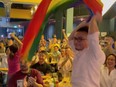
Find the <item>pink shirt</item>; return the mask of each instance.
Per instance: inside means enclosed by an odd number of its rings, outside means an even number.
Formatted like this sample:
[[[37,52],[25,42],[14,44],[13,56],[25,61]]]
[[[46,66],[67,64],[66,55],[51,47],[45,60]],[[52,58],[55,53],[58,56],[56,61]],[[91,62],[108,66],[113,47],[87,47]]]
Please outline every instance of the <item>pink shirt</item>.
[[[105,55],[103,51],[102,51],[100,46],[99,43],[99,34],[97,31],[96,33],[89,35],[88,36],[88,46],[89,44],[88,48],[87,48],[82,51],[77,52],[75,49],[74,50],[76,51],[75,57],[73,61],[72,75],[71,79],[72,85],[72,87],[100,87],[100,66],[104,63],[105,59]],[[72,43],[71,46],[73,46],[73,48],[75,47],[74,46]],[[72,41],[69,42],[73,43],[73,39]]]
[[[19,55],[19,52],[18,52],[16,53],[15,54],[15,55],[13,59],[8,58],[8,75],[11,76],[15,73],[20,70]]]

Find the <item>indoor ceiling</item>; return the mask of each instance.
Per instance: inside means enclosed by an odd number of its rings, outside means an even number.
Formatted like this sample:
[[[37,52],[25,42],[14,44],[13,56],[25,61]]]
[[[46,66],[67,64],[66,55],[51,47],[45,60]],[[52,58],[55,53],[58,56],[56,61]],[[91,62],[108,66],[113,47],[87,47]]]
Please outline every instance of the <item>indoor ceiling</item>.
[[[15,9],[30,10],[30,12],[33,7],[38,5],[42,0],[0,0],[1,4],[0,2],[0,8],[6,8],[4,7],[8,6],[6,10],[4,11],[7,12],[8,16],[9,15],[7,10]],[[89,13],[84,4],[82,4],[79,6],[74,8],[74,16],[83,16],[81,15],[86,16],[89,14]],[[115,10],[116,6],[116,1],[114,4],[108,11],[104,16],[104,18],[110,18],[114,17],[116,13],[116,8]],[[66,13],[64,10],[64,18],[66,14]],[[62,7],[64,7],[63,5]],[[18,19],[19,21],[19,18]]]
[[[26,10],[30,10],[30,12],[33,7],[38,5],[41,1],[42,0],[0,0],[1,4],[0,2],[0,7],[3,8],[5,8],[7,5],[7,7],[6,11],[4,11],[8,13],[5,15],[9,15],[9,12],[7,10],[18,9]],[[74,8],[74,16],[88,15],[88,12],[85,6],[86,5],[81,4],[80,6]],[[64,16],[63,14],[64,18],[66,16],[66,12],[64,10]],[[64,5],[63,4],[62,8],[66,7]],[[53,16],[52,16],[53,18],[55,17]],[[19,21],[19,18],[18,19]]]
[[[6,3],[17,3],[30,4],[38,4],[43,0],[0,0],[1,2]]]

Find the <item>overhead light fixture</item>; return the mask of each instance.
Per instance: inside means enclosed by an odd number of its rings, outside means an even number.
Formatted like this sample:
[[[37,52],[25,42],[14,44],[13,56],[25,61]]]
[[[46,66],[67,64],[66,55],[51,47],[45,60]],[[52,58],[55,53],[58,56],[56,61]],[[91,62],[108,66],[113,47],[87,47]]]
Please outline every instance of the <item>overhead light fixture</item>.
[[[13,26],[14,28],[18,28],[18,26],[16,25]]]

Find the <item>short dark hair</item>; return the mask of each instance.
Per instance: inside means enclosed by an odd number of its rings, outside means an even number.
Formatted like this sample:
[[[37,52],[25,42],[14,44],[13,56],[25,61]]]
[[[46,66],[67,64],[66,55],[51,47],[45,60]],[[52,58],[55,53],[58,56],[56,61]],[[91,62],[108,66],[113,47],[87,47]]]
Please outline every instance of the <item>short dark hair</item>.
[[[18,46],[15,44],[12,45],[7,48],[8,49],[9,47],[10,51],[9,58],[12,59],[14,58],[16,52],[18,52]]]
[[[80,28],[76,31],[79,32],[84,32],[88,33],[88,26],[84,26]]]
[[[7,48],[11,49],[9,50],[15,54],[18,50],[18,46],[15,44],[12,45]]]
[[[40,54],[41,53],[46,55],[47,53],[47,52],[43,50],[38,53]]]

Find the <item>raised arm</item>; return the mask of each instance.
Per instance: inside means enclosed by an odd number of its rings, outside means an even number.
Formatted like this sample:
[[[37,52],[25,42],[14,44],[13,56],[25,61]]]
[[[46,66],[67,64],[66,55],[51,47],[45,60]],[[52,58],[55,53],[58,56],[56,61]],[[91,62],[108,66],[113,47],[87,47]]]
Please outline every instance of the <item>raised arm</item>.
[[[98,61],[103,64],[104,60],[105,60],[105,56],[103,51],[102,50],[100,45],[99,44],[99,29],[97,23],[98,21],[98,23],[101,22],[102,18],[101,14],[97,13],[98,14],[94,15],[89,23],[89,27],[88,36],[88,41],[89,49],[90,49],[92,54],[95,56],[96,60],[100,60]]]
[[[95,13],[97,14],[93,16],[89,24],[89,30],[88,34],[92,34],[96,32],[99,32],[99,28],[98,27],[97,22],[101,22],[102,18],[102,15],[99,13]]]
[[[18,38],[19,37],[16,37],[14,33],[11,33],[10,35],[14,40],[15,38],[15,42],[16,40],[21,47],[23,44]]]
[[[65,32],[65,29],[62,29],[62,31],[63,35],[67,42],[68,42],[68,38]]]

